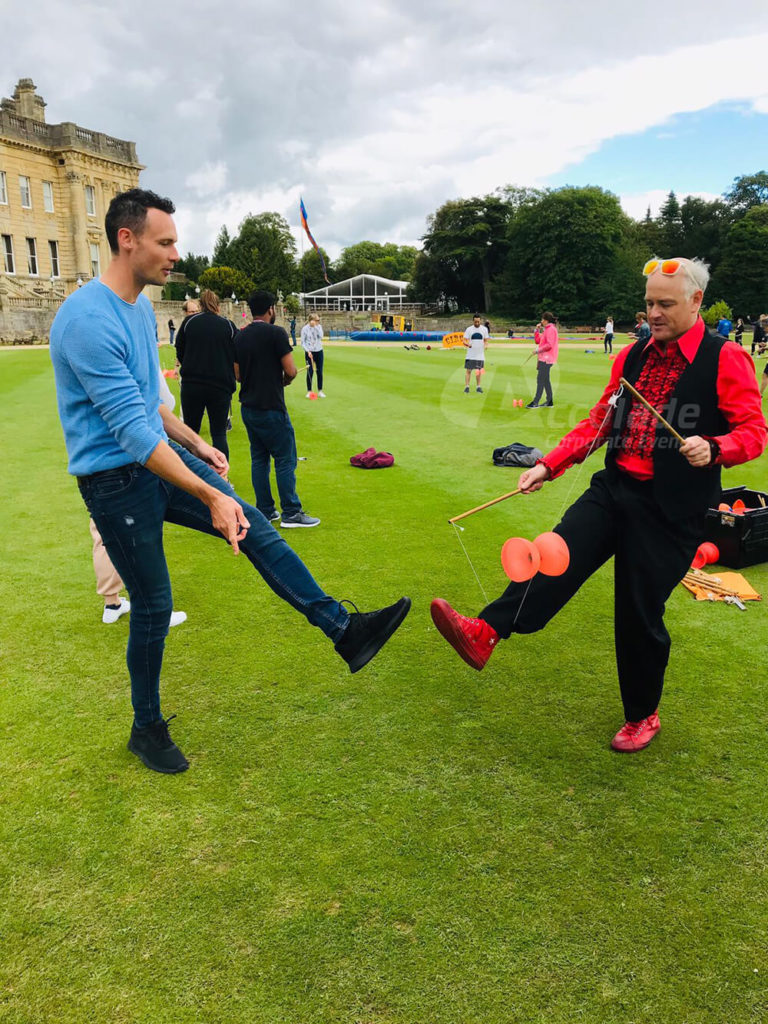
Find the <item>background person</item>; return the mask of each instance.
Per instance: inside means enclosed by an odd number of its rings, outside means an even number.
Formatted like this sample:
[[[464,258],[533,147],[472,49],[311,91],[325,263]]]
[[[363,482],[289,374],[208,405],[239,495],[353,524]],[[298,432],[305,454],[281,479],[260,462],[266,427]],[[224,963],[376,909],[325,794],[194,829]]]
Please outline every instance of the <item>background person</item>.
[[[176,343],[176,349],[181,378],[180,395],[184,422],[197,434],[200,430],[204,413],[208,414],[212,445],[229,459],[227,428],[232,394],[236,388],[234,369],[236,328],[230,320],[219,315],[219,299],[215,292],[205,289],[200,296],[200,311],[187,317],[180,326]]]
[[[612,345],[614,334],[614,325],[613,316],[608,316],[604,329],[604,354],[612,353]]]
[[[706,512],[720,501],[720,467],[737,465],[758,457],[766,447],[767,433],[751,359],[735,344],[707,331],[699,312],[709,275],[706,264],[686,259],[652,260],[645,265],[646,299],[653,340],[624,347],[613,362],[610,381],[596,407],[550,453],[519,477],[519,488],[532,493],[587,457],[599,443],[607,442],[605,468],[594,475],[586,492],[568,509],[554,531],[566,541],[571,561],[562,576],[535,575],[528,583],[513,583],[474,620],[460,615],[441,599],[432,602],[432,618],[441,634],[470,666],[481,670],[502,637],[541,630],[598,568],[613,555],[615,590],[615,648],[625,723],[612,740],[613,749],[631,753],[647,746],[660,729],[658,712],[671,643],[663,619],[666,600],[687,571],[703,535]],[[685,440],[679,447],[631,392],[618,386],[623,376],[657,409],[661,409]]]
[[[313,372],[317,372],[318,397],[325,398],[326,396],[323,390],[323,366],[324,360],[323,343],[323,331],[319,317],[316,313],[311,313],[301,332],[301,344],[305,354],[307,398],[309,398],[312,392]]]
[[[535,396],[525,408],[553,407],[554,403],[550,377],[552,366],[556,363],[558,356],[559,338],[554,314],[550,312],[545,312],[534,333],[534,341],[538,348],[537,359],[537,384]],[[539,402],[546,393],[546,403]]]
[[[640,341],[646,343],[651,339],[651,330],[647,321],[647,316],[645,312],[636,312],[636,326],[635,331],[630,334],[630,337],[634,337],[636,341]]]
[[[768,326],[768,317],[764,314],[757,318],[754,325],[752,342],[751,347],[751,354],[754,355],[757,349],[758,354],[762,354],[765,350],[768,337],[766,330]]]
[[[283,528],[310,528],[320,525],[320,519],[304,512],[296,490],[297,451],[293,426],[285,404],[284,390],[298,376],[288,336],[284,329],[276,325],[275,296],[261,289],[253,293],[247,301],[254,321],[239,333],[236,341],[235,374],[240,384],[241,415],[250,441],[252,483],[258,509],[267,520],[280,523]],[[270,460],[274,460],[276,481],[282,513],[277,512],[270,484]]]
[[[481,377],[484,370],[485,352],[488,343],[489,333],[487,327],[482,324],[480,315],[476,313],[473,317],[473,324],[465,330],[462,344],[467,350],[465,358],[465,382],[464,393],[469,394],[471,375],[475,371],[477,393],[482,393]]]
[[[739,317],[736,323],[734,333],[734,340],[739,346],[743,345],[743,335],[745,327],[743,319]]]
[[[172,345],[174,344],[174,338],[176,329],[174,321],[172,317],[168,319],[169,340],[169,344]]]
[[[93,567],[96,580],[96,592],[105,599],[102,620],[103,624],[114,624],[123,615],[130,612],[130,601],[121,596],[124,585],[107,552],[100,534],[92,518],[88,522],[93,543],[92,552]],[[164,375],[160,371],[158,376],[160,401],[172,412],[175,407],[175,398],[169,388]],[[188,616],[182,611],[172,611],[169,622],[170,628],[185,622]]]

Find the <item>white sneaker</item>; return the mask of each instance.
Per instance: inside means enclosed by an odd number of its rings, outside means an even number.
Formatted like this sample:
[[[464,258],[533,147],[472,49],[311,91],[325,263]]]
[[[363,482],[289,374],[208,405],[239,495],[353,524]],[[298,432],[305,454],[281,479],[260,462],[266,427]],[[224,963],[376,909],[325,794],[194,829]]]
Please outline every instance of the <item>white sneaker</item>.
[[[322,391],[319,392],[319,397],[321,398],[325,398],[326,396],[324,392]]]
[[[187,618],[187,614],[182,611],[172,611],[169,622],[169,627],[173,627],[178,625],[184,622]]]
[[[308,391],[305,397],[308,399],[312,398],[311,397],[311,393],[309,392]]]
[[[124,614],[130,612],[130,601],[121,597],[119,606],[113,608],[105,606],[103,611],[102,622],[105,624],[114,624]]]

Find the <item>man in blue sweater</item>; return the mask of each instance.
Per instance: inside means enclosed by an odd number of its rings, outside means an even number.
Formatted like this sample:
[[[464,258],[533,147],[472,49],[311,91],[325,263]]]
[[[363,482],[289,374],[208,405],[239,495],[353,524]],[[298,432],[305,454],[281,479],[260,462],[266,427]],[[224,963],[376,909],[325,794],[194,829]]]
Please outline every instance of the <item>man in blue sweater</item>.
[[[127,656],[134,716],[128,747],[152,770],[170,774],[184,771],[189,763],[171,739],[160,709],[159,680],[172,603],[171,588],[162,542],[164,520],[226,539],[236,554],[241,549],[273,590],[328,636],[353,673],[362,668],[394,633],[411,607],[406,596],[391,606],[371,613],[349,613],[340,603],[323,592],[299,558],[256,508],[242,501],[227,481],[228,459],[182,423],[160,402],[156,322],[150,301],[140,293],[147,284],[165,285],[178,257],[172,202],[146,190],[134,189],[113,198],[104,223],[113,258],[105,273],[70,296],[61,307],[51,330],[51,355],[55,372],[59,412],[65,436],[69,465],[112,561],[127,587],[132,604]]]

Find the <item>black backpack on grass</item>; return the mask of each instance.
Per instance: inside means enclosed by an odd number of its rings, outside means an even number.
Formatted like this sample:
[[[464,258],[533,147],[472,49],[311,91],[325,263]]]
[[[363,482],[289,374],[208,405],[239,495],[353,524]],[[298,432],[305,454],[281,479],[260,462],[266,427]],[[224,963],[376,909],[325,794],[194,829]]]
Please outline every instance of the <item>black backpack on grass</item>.
[[[516,442],[493,450],[493,465],[502,466],[531,468],[544,456],[539,448],[527,446],[521,443]]]

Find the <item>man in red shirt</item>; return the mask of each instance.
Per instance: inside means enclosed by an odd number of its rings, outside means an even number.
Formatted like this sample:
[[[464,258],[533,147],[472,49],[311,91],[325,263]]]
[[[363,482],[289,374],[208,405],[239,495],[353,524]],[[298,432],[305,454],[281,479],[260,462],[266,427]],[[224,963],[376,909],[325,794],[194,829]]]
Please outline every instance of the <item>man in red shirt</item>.
[[[601,565],[614,555],[616,658],[626,723],[612,739],[613,749],[630,753],[646,747],[660,729],[658,710],[671,642],[663,621],[665,601],[688,569],[702,537],[706,511],[720,500],[720,468],[738,465],[761,455],[768,437],[752,361],[743,348],[707,331],[699,312],[709,275],[707,266],[696,259],[652,260],[645,265],[646,299],[651,336],[623,349],[614,361],[610,381],[596,407],[553,450],[519,478],[519,488],[531,493],[584,459],[599,445],[607,443],[605,467],[594,475],[586,492],[567,510],[555,531],[565,539],[570,552],[570,565],[558,578],[538,574],[528,583],[512,583],[474,619],[460,615],[441,599],[432,602],[432,617],[439,631],[467,663],[480,671],[500,638],[541,630]],[[620,383],[623,376],[686,438],[682,446]]]

